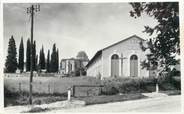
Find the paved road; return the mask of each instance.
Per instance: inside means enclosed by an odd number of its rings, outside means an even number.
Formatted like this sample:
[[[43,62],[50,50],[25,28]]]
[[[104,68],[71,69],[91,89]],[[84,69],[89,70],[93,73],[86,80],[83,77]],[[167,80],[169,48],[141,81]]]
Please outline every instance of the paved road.
[[[70,109],[54,110],[50,111],[53,112],[181,112],[181,96],[179,95],[175,96],[159,97],[154,98],[150,98],[138,100],[128,101],[112,103],[102,104],[93,105],[84,107]]]

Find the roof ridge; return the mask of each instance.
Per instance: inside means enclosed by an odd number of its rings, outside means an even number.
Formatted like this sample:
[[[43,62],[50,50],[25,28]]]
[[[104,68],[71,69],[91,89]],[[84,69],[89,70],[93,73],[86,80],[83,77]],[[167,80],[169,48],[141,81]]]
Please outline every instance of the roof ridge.
[[[128,37],[124,39],[110,45],[102,49],[103,50],[104,50],[115,45],[120,43],[124,41],[133,37],[136,37],[142,40],[146,40],[140,37],[135,34],[133,35]]]

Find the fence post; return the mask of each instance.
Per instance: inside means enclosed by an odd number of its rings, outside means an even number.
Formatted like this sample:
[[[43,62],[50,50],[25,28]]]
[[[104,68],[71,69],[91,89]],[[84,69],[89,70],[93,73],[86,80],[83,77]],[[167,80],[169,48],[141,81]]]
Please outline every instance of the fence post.
[[[71,101],[71,88],[68,88],[68,101]]]
[[[159,87],[157,82],[156,84],[156,93],[160,92],[159,91]]]
[[[42,89],[42,85],[40,84],[42,84],[40,80],[39,85],[39,89],[42,90],[41,87]],[[41,93],[41,91],[37,92],[40,93]]]

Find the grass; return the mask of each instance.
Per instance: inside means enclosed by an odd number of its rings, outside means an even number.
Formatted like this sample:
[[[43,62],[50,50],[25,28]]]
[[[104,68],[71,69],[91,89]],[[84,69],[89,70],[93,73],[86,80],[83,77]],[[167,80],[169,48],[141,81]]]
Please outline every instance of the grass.
[[[31,113],[32,113],[45,112],[49,110],[48,108],[35,107],[33,108],[32,108],[28,111],[26,112]]]
[[[155,80],[147,78],[145,78],[139,79],[141,78],[125,78],[107,79],[102,81],[97,79],[93,77],[67,77],[63,78],[59,77],[50,77],[48,76],[44,77],[34,77],[33,80],[33,99],[34,99],[33,103],[38,104],[50,103],[52,102],[66,100],[67,96],[66,92],[68,88],[74,85],[102,85],[106,86],[102,89],[102,92],[100,96],[96,96],[80,97],[75,99],[83,100],[85,101],[87,105],[94,104],[106,103],[111,102],[123,101],[137,99],[144,98],[146,97],[141,94],[141,92],[148,92],[155,91],[155,85],[151,83]],[[18,76],[18,77],[9,75],[11,76],[7,77],[5,76],[4,80],[4,84],[5,90],[9,90],[5,92],[5,106],[14,105],[23,105],[28,104],[29,81],[29,76]],[[170,95],[179,94],[179,91],[178,93],[166,92]],[[125,93],[122,95],[116,95],[119,93]],[[168,85],[165,86],[168,88]]]
[[[67,99],[67,93],[66,93],[68,88],[74,85],[94,85],[99,84],[102,82],[92,77],[67,77],[63,78],[57,77],[34,77],[33,80],[33,103],[36,104],[41,104],[48,103],[65,100]],[[22,76],[20,77],[11,76],[9,73],[9,77],[5,77],[4,80],[4,99],[5,101],[4,102],[5,106],[16,105],[24,105],[28,104],[29,94],[29,77]],[[21,82],[21,86],[20,84]]]
[[[164,93],[171,96],[172,95],[181,95],[181,91],[179,90],[169,90],[167,91],[159,91],[160,93]]]
[[[135,93],[137,94],[129,94],[115,95],[107,95],[95,96],[87,97],[75,98],[73,99],[82,100],[86,102],[86,105],[99,104],[107,103],[112,102],[118,102],[122,101],[133,100],[138,99],[145,98],[147,97],[139,93]]]
[[[15,105],[27,105],[29,104],[28,99],[29,101],[29,97],[28,93],[10,93],[6,95],[5,94],[4,101],[5,107]],[[38,104],[36,105],[45,104],[51,103],[53,102],[66,100],[67,98],[66,94],[33,94],[33,104]]]

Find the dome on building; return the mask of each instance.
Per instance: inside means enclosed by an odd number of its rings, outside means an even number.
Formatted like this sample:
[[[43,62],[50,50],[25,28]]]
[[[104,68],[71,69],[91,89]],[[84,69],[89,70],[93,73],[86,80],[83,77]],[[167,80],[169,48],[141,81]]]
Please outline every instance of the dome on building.
[[[78,59],[82,60],[89,61],[88,57],[85,51],[79,51],[76,57]]]

